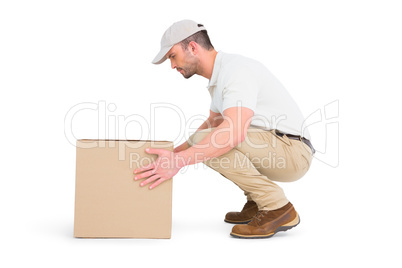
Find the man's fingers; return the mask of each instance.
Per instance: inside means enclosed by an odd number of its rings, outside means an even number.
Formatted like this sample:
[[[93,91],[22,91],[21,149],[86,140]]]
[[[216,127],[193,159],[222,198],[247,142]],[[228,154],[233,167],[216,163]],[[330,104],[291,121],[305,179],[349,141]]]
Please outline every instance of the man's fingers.
[[[154,188],[163,182],[167,180],[168,179],[161,178],[159,179],[149,187],[149,189],[153,189]]]
[[[165,149],[150,148],[146,148],[145,151],[150,154],[158,154],[158,155],[162,153],[164,150]]]
[[[155,161],[145,166],[135,169],[134,172],[136,174],[149,170],[155,167]],[[146,148],[145,151],[150,154],[157,154],[159,155],[163,149]],[[137,175],[136,177],[138,177]]]
[[[156,154],[160,157],[157,160],[150,164],[146,166],[134,170],[134,174],[136,174],[133,180],[137,180],[146,178],[148,179],[146,179],[140,183],[140,186],[144,186],[150,183],[155,182],[148,188],[153,189],[167,179],[164,179],[166,178],[161,179],[161,174],[155,174],[159,161],[160,163],[159,159],[167,154],[172,153],[164,149],[148,148],[146,148],[145,151],[150,154]]]
[[[151,163],[151,164],[144,166],[140,168],[135,169],[134,172],[136,174],[152,169],[154,167],[154,163]]]
[[[158,179],[159,178],[161,177],[158,175],[154,175],[149,178],[140,183],[140,186],[144,186]]]
[[[134,178],[134,180],[137,180],[149,177],[155,174],[155,170],[153,168],[152,170],[144,172],[145,173],[137,174]]]

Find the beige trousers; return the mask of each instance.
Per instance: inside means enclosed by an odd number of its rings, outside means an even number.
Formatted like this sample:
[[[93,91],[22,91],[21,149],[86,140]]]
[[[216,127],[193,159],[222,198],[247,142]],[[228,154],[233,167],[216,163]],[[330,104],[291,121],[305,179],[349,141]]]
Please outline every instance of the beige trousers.
[[[310,148],[301,141],[290,139],[285,135],[282,137],[276,135],[274,130],[269,131],[256,128],[250,127],[245,140],[230,151],[220,156],[204,162],[206,165],[215,170],[233,182],[243,190],[248,200],[252,200],[256,202],[260,210],[274,210],[282,207],[289,202],[286,197],[281,187],[280,187],[272,181],[287,182],[291,182],[300,179],[308,170],[311,164],[312,158],[312,153]],[[187,141],[190,147],[201,141],[213,128],[199,131],[193,134]]]

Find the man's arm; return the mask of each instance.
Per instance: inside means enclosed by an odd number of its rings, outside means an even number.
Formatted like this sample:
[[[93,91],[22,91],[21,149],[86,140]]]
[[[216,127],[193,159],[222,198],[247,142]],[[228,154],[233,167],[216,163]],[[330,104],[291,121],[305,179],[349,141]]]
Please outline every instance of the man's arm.
[[[225,110],[219,123],[214,130],[209,133],[205,138],[195,145],[187,149],[177,153],[176,156],[181,163],[183,160],[186,165],[194,164],[199,162],[203,162],[211,158],[219,156],[229,151],[243,141],[244,141],[254,113],[251,109],[242,107],[233,107]]]
[[[222,124],[223,119],[222,115],[220,113],[216,113],[211,110],[210,111],[210,115],[196,131],[197,132],[203,129],[211,128],[213,127],[217,127],[221,122]],[[180,152],[189,148],[187,141],[185,141],[185,142],[175,148],[174,151],[176,153]]]
[[[158,158],[150,164],[141,168],[136,169],[133,173],[137,174],[134,178],[135,180],[146,179],[139,184],[142,186],[152,183],[149,188],[152,189],[177,174],[180,169],[185,166],[203,162],[211,158],[219,156],[229,151],[242,142],[245,138],[254,113],[250,108],[234,107],[226,109],[223,113],[223,121],[201,141],[195,145],[177,153],[162,149],[147,148],[145,152],[152,154],[158,154]]]

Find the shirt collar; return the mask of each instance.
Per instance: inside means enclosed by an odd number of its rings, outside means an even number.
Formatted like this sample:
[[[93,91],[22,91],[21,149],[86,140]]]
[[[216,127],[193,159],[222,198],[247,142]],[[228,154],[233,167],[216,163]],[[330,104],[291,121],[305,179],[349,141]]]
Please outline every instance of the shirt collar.
[[[219,51],[218,52],[215,59],[214,64],[212,75],[208,85],[207,88],[214,86],[217,84],[217,80],[220,70],[222,58],[222,53],[223,52]]]

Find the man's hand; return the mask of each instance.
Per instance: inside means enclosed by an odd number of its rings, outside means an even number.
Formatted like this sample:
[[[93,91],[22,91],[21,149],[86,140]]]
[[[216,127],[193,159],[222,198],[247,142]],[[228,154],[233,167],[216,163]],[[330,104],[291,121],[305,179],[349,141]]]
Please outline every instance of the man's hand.
[[[149,188],[150,190],[154,188],[163,182],[171,178],[178,173],[178,172],[184,165],[179,162],[177,157],[175,153],[164,149],[157,149],[147,148],[145,151],[150,154],[157,154],[158,157],[155,161],[148,165],[134,170],[135,175],[134,180],[146,179],[140,183],[140,186],[144,186],[152,182],[154,182]]]

